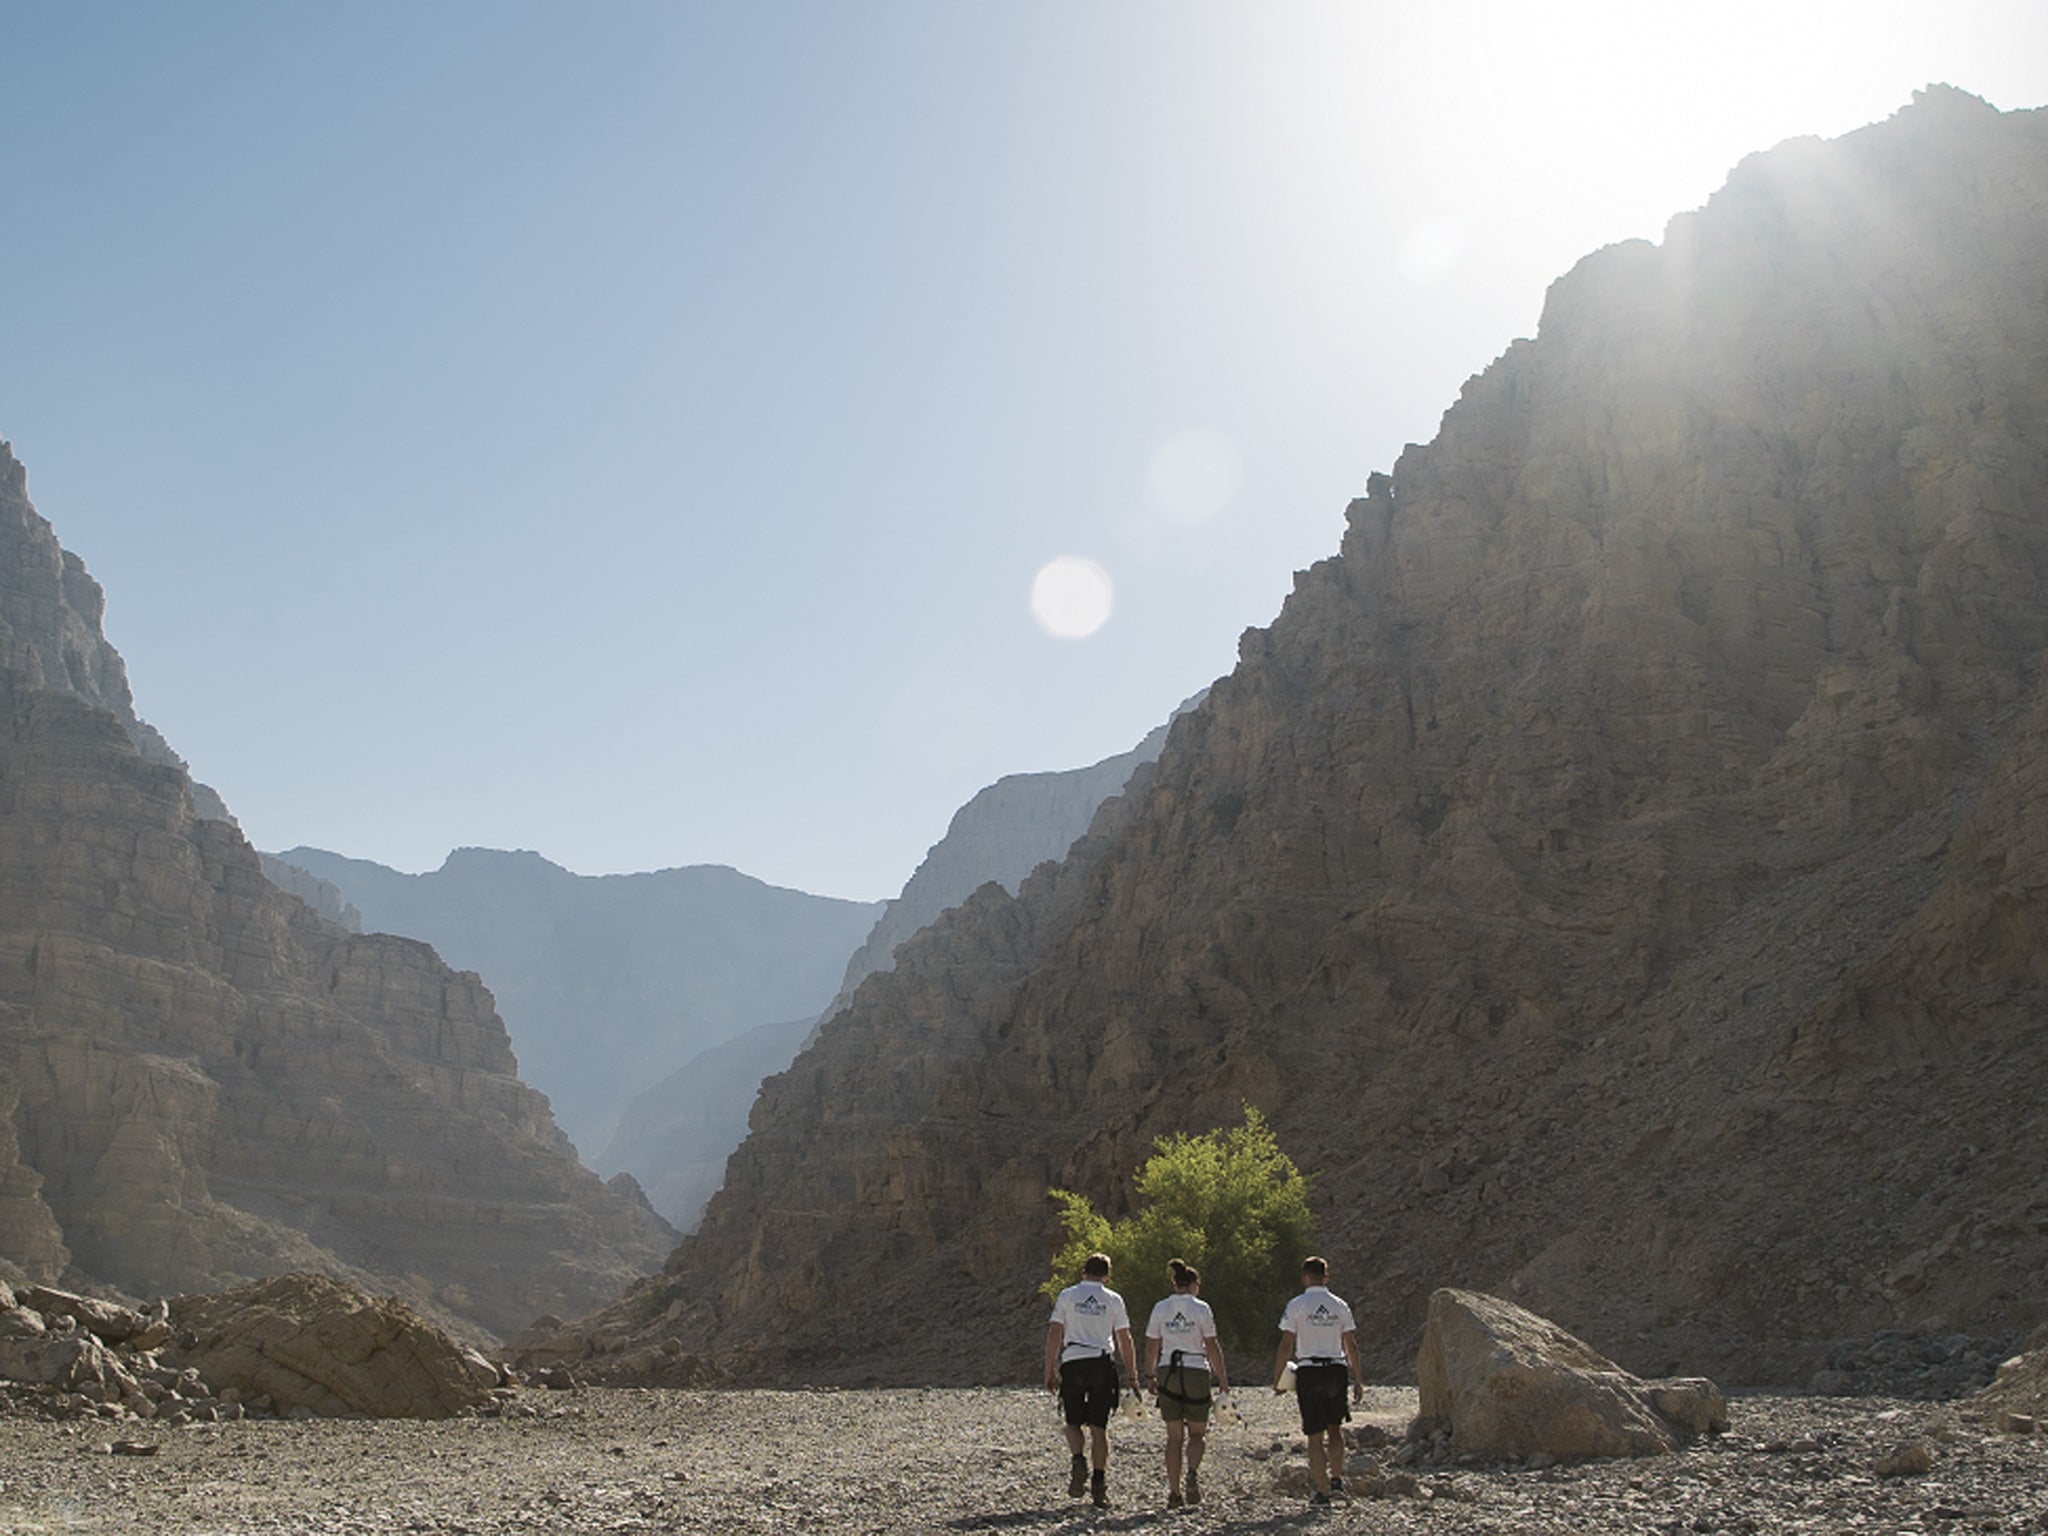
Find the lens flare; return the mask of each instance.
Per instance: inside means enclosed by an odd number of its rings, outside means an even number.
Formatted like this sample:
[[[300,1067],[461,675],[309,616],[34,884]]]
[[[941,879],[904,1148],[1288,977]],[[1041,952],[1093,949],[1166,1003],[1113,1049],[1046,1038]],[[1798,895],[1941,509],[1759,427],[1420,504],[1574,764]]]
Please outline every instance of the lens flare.
[[[1109,618],[1113,603],[1113,584],[1107,572],[1096,561],[1076,556],[1060,556],[1040,568],[1031,586],[1030,609],[1035,621],[1049,634],[1062,639],[1083,639],[1095,633]]]

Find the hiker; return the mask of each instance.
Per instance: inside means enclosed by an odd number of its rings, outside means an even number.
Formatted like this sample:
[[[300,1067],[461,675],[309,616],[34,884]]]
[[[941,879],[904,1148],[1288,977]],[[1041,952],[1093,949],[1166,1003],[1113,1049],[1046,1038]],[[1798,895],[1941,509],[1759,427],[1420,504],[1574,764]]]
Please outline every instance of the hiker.
[[[1289,1302],[1280,1322],[1281,1338],[1276,1364],[1276,1391],[1290,1359],[1295,1366],[1295,1382],[1315,1504],[1330,1504],[1332,1490],[1344,1492],[1344,1424],[1351,1417],[1345,1391],[1348,1378],[1351,1402],[1362,1401],[1363,1389],[1353,1314],[1347,1303],[1327,1289],[1328,1267],[1326,1259],[1312,1255],[1301,1264],[1302,1292]]]
[[[1096,1507],[1107,1507],[1106,1469],[1109,1456],[1108,1419],[1119,1403],[1119,1361],[1134,1393],[1138,1388],[1137,1364],[1124,1298],[1105,1284],[1112,1267],[1108,1255],[1092,1252],[1083,1263],[1083,1280],[1061,1291],[1051,1313],[1045,1344],[1045,1384],[1060,1395],[1071,1459],[1069,1497],[1091,1492]],[[1083,1455],[1083,1427],[1087,1428],[1093,1462]]]
[[[1227,1375],[1211,1307],[1199,1298],[1200,1273],[1177,1256],[1168,1262],[1174,1292],[1154,1305],[1146,1329],[1146,1378],[1166,1427],[1165,1458],[1169,1509],[1201,1503],[1199,1470],[1206,1448],[1206,1433],[1214,1396],[1228,1391]],[[1182,1491],[1183,1441],[1186,1446],[1185,1500]],[[1162,1353],[1168,1361],[1163,1376],[1159,1369]]]

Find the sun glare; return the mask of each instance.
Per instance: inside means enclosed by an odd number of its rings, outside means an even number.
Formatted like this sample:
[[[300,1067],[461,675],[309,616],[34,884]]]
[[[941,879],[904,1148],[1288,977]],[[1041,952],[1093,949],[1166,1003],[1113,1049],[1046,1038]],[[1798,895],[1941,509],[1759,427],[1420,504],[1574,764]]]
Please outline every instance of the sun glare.
[[[1113,585],[1107,572],[1095,561],[1075,556],[1061,556],[1047,563],[1037,574],[1031,587],[1030,608],[1035,621],[1049,634],[1062,639],[1083,639],[1095,633],[1109,619],[1113,601]]]

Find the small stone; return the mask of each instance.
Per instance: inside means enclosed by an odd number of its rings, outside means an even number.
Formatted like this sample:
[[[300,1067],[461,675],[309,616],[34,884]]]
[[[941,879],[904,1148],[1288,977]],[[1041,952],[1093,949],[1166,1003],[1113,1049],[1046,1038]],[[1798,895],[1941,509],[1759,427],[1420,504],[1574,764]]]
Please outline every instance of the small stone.
[[[143,1457],[156,1456],[160,1447],[154,1443],[125,1440],[117,1440],[107,1447],[107,1453],[118,1456]]]
[[[1933,1448],[1922,1439],[1904,1442],[1874,1462],[1873,1469],[1879,1478],[1890,1478],[1925,1475],[1933,1465]]]

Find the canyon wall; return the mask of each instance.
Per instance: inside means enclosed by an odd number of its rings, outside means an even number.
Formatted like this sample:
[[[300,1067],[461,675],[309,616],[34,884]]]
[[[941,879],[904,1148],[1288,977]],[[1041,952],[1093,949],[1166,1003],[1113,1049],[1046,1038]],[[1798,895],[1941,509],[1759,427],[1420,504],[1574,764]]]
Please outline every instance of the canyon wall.
[[[28,504],[20,464],[0,447],[0,569],[14,578],[0,590],[8,666],[0,669],[0,1214],[0,1262],[33,1279],[104,1283],[140,1294],[214,1289],[287,1268],[311,1268],[408,1297],[468,1330],[510,1331],[540,1313],[589,1306],[659,1261],[673,1235],[630,1190],[609,1188],[579,1164],[541,1096],[521,1082],[504,1027],[477,976],[449,969],[424,943],[348,932],[270,884],[235,826],[205,814],[182,767],[139,746],[120,659],[99,633],[99,591]]]

